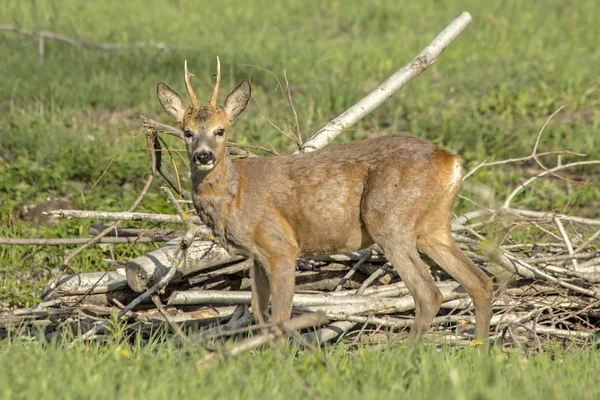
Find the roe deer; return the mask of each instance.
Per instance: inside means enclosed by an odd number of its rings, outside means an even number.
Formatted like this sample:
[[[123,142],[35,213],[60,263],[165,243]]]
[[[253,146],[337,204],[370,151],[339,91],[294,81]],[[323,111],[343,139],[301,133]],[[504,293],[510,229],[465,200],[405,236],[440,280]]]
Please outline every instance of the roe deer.
[[[199,216],[227,251],[253,258],[254,289],[252,299],[253,312],[260,322],[266,317],[270,296],[272,321],[283,321],[290,318],[295,283],[294,276],[296,259],[300,254],[331,253],[359,250],[377,242],[398,272],[416,302],[415,320],[407,340],[409,345],[428,330],[441,305],[442,296],[419,252],[424,253],[465,287],[474,302],[476,317],[476,338],[487,344],[491,314],[492,282],[454,243],[449,228],[453,205],[460,187],[462,170],[459,157],[422,139],[406,134],[393,135],[345,144],[314,152],[295,155],[250,158],[232,162],[226,150],[226,128],[244,111],[251,96],[250,81],[244,81],[229,94],[221,107],[217,105],[221,68],[217,67],[216,83],[207,105],[201,105],[189,82],[191,76],[185,63],[185,82],[192,106],[188,107],[178,94],[162,83],[157,86],[158,99],[166,112],[180,123],[190,161],[193,202]]]

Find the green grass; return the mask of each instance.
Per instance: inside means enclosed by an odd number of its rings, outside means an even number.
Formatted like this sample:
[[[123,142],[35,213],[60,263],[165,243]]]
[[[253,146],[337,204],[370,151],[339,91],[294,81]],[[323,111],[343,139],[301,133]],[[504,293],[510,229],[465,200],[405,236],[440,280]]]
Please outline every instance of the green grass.
[[[243,355],[239,358],[205,366],[200,360],[206,354],[200,347],[187,352],[173,347],[171,342],[151,341],[142,345],[135,339],[131,345],[116,338],[108,345],[78,345],[67,349],[65,345],[20,339],[0,342],[0,363],[5,366],[0,377],[0,398],[11,399],[51,398],[72,399],[97,399],[101,398],[138,399],[204,398],[251,399],[257,398],[280,399],[330,398],[341,399],[479,399],[597,399],[600,393],[596,380],[600,359],[594,350],[566,350],[558,348],[526,357],[516,353],[504,354],[495,350],[490,356],[479,357],[470,349],[424,347],[411,350],[393,344],[381,348],[363,347],[352,350],[342,345],[310,351],[300,351],[294,348],[268,348]]]

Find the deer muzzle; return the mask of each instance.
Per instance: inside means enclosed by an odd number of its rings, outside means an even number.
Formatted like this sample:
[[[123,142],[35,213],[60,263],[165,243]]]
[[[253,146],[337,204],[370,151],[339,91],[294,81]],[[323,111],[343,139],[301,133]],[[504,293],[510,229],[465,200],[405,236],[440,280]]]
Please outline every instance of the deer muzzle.
[[[205,150],[199,150],[194,153],[192,159],[193,162],[199,169],[204,170],[213,168],[215,163],[215,157],[213,152]]]

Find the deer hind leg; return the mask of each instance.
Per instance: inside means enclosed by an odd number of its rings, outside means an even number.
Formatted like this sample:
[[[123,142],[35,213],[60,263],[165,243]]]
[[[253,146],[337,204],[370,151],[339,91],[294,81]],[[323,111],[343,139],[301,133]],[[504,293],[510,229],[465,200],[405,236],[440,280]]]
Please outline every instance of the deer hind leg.
[[[441,306],[442,300],[442,295],[436,285],[428,267],[419,256],[416,245],[416,240],[412,237],[395,238],[389,236],[375,240],[381,246],[387,258],[392,264],[398,272],[402,280],[406,285],[415,302],[415,320],[406,341],[406,345],[411,345],[421,338],[429,329],[433,319],[437,314]]]
[[[418,248],[449,274],[465,288],[471,297],[475,306],[476,320],[476,339],[483,341],[486,346],[489,340],[489,330],[492,313],[491,304],[493,293],[493,284],[491,279],[465,255],[453,240],[448,229],[443,229],[419,237],[417,242]]]
[[[260,261],[254,258],[253,264],[250,269],[252,281],[252,299],[251,303],[254,315],[258,323],[262,324],[268,321],[268,307],[271,291],[269,279],[264,267]]]

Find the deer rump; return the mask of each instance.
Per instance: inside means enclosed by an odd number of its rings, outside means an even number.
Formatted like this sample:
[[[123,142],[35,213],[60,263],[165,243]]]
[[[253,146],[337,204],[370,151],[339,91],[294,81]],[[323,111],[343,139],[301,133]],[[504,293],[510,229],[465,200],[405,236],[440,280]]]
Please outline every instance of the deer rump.
[[[379,241],[377,236],[410,233],[416,238],[433,226],[448,226],[461,175],[460,159],[455,155],[424,140],[407,134],[400,134],[353,142],[310,153],[266,158],[250,158],[233,163],[229,191],[231,200],[217,207],[204,181],[200,184],[194,194],[194,201],[201,217],[229,251],[262,257],[277,253],[290,251],[297,254],[310,254],[358,250]],[[220,209],[217,215],[211,215],[216,209]]]

